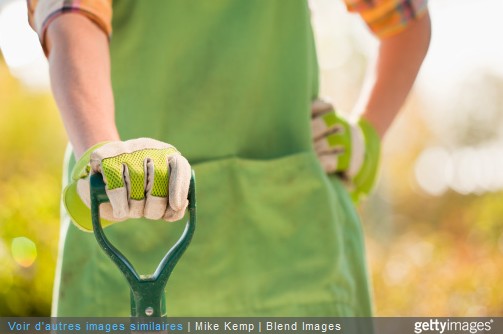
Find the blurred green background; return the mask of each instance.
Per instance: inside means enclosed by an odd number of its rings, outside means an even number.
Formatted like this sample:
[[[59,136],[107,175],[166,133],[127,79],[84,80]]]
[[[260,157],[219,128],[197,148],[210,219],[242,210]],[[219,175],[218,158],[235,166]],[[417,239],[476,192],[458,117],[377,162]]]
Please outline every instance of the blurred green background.
[[[367,254],[372,278],[376,316],[503,316],[503,151],[503,51],[496,33],[503,30],[497,14],[503,10],[501,1],[485,0],[477,1],[439,0],[430,5],[434,26],[432,45],[414,91],[384,143],[381,177],[377,190],[360,209],[367,240]],[[0,181],[0,316],[36,316],[49,315],[59,233],[59,205],[63,156],[66,143],[64,130],[48,88],[47,66],[33,34],[26,26],[24,2],[0,0],[0,135],[0,162],[3,166]],[[350,110],[356,99],[369,60],[375,50],[375,43],[357,18],[347,15],[339,2],[326,0],[312,0],[313,20],[319,52],[323,95],[330,96],[341,111]],[[466,15],[471,15],[473,24],[469,28],[464,24]]]
[[[59,229],[59,206],[62,166],[62,157],[66,143],[64,132],[54,103],[48,92],[35,92],[29,90],[10,75],[4,61],[0,58],[0,162],[2,166],[0,176],[0,316],[18,315],[20,316],[49,314]]]

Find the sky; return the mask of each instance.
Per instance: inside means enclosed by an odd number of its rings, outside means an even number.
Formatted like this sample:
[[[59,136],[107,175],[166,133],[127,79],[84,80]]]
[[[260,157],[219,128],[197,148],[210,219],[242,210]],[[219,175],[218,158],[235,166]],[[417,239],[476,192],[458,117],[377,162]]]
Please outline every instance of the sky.
[[[27,11],[26,2],[22,0],[0,0],[0,48],[5,61],[9,67],[11,74],[21,80],[28,88],[36,90],[47,90],[49,87],[49,79],[47,62],[39,43],[36,35],[29,26],[27,20]]]

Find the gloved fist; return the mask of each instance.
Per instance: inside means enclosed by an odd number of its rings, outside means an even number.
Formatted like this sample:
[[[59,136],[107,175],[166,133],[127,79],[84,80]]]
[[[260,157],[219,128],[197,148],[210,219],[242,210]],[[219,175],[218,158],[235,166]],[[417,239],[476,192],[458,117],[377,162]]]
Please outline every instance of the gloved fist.
[[[100,205],[100,216],[108,221],[115,222],[133,218],[163,219],[167,221],[175,221],[182,218],[188,205],[188,194],[191,175],[191,168],[187,160],[171,145],[150,138],[140,138],[122,142],[118,141],[99,144],[88,150],[77,163],[73,171],[72,179],[77,183],[73,187],[73,192],[76,191],[82,202],[89,208],[90,204],[90,192],[89,179],[91,173],[102,173],[106,186],[106,191],[110,202]],[[70,215],[79,226],[87,230],[89,229],[88,222],[80,223],[73,209],[76,196],[72,192],[72,184],[65,191],[65,204]]]
[[[315,100],[312,104],[312,123],[313,145],[322,166],[327,173],[340,175],[344,181],[345,180],[354,201],[356,202],[363,196],[367,195],[373,188],[377,175],[380,151],[380,139],[376,131],[368,122],[361,120],[355,124],[351,123],[337,115],[333,106],[328,102],[321,100]]]

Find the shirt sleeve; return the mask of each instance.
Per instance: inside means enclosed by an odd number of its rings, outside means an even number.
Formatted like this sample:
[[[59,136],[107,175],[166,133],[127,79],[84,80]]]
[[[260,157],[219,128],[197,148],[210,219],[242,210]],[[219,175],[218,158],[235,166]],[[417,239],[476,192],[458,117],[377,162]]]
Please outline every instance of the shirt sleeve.
[[[385,38],[394,35],[406,28],[408,24],[424,15],[427,11],[427,0],[344,0],[347,8],[351,12],[359,13],[370,29],[378,38]]]
[[[82,14],[91,20],[109,36],[111,35],[112,29],[111,23],[112,19],[112,0],[27,0],[28,10],[28,19],[31,26],[37,33],[45,50],[45,34],[48,26],[58,16],[68,12]]]

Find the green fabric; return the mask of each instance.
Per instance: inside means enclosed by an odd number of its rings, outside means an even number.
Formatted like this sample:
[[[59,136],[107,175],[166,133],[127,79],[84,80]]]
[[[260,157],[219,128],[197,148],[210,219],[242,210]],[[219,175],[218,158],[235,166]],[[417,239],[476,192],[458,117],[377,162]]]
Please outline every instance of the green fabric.
[[[192,164],[197,177],[198,224],[193,241],[175,269],[167,286],[168,316],[365,316],[371,314],[361,227],[348,193],[336,178],[328,178],[323,171],[312,148],[310,128],[310,101],[317,95],[317,69],[307,3],[302,0],[237,1],[233,0],[114,1],[113,37],[111,41],[113,82],[116,101],[116,119],[122,138],[151,137],[175,145]],[[126,281],[101,251],[91,234],[83,233],[65,220],[59,278],[56,288],[57,303],[54,314],[61,316],[127,316],[129,312],[129,293]],[[133,220],[108,227],[106,233],[131,260],[140,273],[152,272],[163,254],[179,236],[184,224]]]

